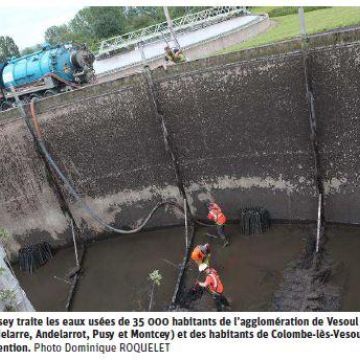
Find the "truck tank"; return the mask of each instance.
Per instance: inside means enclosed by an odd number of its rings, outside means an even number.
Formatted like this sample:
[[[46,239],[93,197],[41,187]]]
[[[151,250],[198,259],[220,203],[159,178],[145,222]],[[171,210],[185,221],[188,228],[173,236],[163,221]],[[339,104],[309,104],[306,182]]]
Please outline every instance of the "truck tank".
[[[59,45],[55,46],[45,45],[42,50],[35,53],[18,58],[9,60],[2,70],[1,82],[5,89],[15,88],[23,87],[35,83],[50,74],[52,74],[65,81],[76,83],[85,83],[89,81],[89,76],[93,74],[93,68],[94,56],[85,46],[79,45],[68,44],[64,45]]]

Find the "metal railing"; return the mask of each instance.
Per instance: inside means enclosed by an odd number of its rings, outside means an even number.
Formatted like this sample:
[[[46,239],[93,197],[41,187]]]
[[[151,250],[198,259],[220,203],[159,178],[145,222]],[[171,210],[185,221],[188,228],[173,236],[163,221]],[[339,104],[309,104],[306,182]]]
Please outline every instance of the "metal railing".
[[[173,27],[176,32],[180,32],[188,30],[192,30],[200,27],[204,27],[226,20],[230,18],[249,13],[245,7],[225,6],[219,7],[212,7],[196,13],[189,13],[179,18],[173,19]],[[153,41],[161,37],[165,39],[169,32],[167,21],[160,23],[127,33],[104,40],[100,43],[97,55],[98,56],[118,51],[124,48],[129,48],[141,42],[145,43]]]

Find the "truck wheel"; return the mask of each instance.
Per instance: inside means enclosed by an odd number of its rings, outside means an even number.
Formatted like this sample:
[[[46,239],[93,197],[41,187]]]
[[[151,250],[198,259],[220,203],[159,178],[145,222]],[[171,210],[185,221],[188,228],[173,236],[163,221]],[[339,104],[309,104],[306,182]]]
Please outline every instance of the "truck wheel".
[[[39,94],[34,94],[30,96],[30,101],[34,98],[39,100],[43,97]]]
[[[56,95],[58,93],[54,90],[46,90],[44,94],[44,97],[48,97]]]
[[[9,109],[13,108],[13,104],[9,101],[5,101],[1,103],[0,108],[1,111],[9,110]]]

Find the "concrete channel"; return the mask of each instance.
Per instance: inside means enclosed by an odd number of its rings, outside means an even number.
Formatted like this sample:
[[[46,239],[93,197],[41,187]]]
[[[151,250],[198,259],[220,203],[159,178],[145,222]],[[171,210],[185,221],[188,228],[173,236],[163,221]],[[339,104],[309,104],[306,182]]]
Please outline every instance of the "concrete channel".
[[[220,270],[233,311],[273,310],[277,292],[290,272],[308,273],[308,268],[288,270],[306,249],[317,219],[318,199],[314,178],[314,169],[308,106],[305,88],[303,53],[300,40],[296,40],[187,63],[164,71],[159,69],[151,72],[152,84],[143,73],[88,87],[39,101],[36,108],[46,144],[53,157],[75,185],[83,198],[108,224],[125,229],[135,228],[159,201],[172,201],[182,204],[183,196],[187,198],[190,211],[195,218],[204,219],[206,215],[204,202],[215,198],[230,220],[231,246],[224,249],[213,240],[213,264]],[[173,207],[165,207],[157,212],[143,233],[113,237],[91,219],[60,181],[55,188],[25,124],[16,109],[0,113],[0,189],[0,221],[10,234],[6,250],[16,258],[19,248],[47,240],[57,251],[55,257],[31,276],[17,271],[21,283],[37,310],[63,310],[70,285],[66,276],[74,265],[71,230],[64,206],[75,220],[80,241],[89,243],[71,310],[85,311],[116,310],[146,310],[149,298],[149,272],[158,269],[163,276],[162,284],[156,292],[154,310],[166,310],[170,304],[185,250],[182,212]],[[358,95],[359,29],[348,29],[310,37],[308,51],[318,128],[318,148],[324,192],[323,207],[326,227],[323,242],[326,253],[326,264],[332,262],[332,272],[321,269],[330,289],[339,289],[337,310],[358,310],[359,290],[356,283],[360,196],[358,181],[360,171],[358,138],[359,116]],[[239,210],[248,206],[259,206],[268,209],[275,224],[264,234],[247,237],[241,234],[238,226]],[[185,287],[190,287],[198,271],[189,263],[185,271]],[[211,299],[205,297],[193,310],[213,310]],[[196,228],[195,243],[205,242],[204,228]]]

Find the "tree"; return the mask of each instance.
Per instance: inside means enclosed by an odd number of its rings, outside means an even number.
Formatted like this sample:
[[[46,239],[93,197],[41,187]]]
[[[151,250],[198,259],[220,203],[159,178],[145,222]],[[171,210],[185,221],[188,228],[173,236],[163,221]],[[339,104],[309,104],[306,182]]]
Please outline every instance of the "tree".
[[[157,23],[166,21],[163,9],[163,7],[150,6],[140,7],[121,7],[100,6],[96,7],[86,7],[77,12],[74,18],[67,24],[49,27],[45,33],[45,40],[53,45],[61,43],[70,42],[86,43],[91,49],[95,50],[98,43],[102,40],[153,25]],[[170,14],[173,19],[182,16],[186,13],[199,11],[203,9],[198,7],[169,7]]]
[[[21,50],[21,56],[23,56],[31,54],[41,50],[42,49],[42,45],[40,44],[36,44],[36,45],[28,47],[25,48]]]
[[[50,44],[53,45],[61,44],[63,43],[72,41],[73,37],[73,35],[70,30],[68,26],[65,24],[58,26],[52,26],[46,30],[45,35],[45,41]]]
[[[77,35],[80,38],[85,40],[99,40],[117,35],[123,32],[124,28],[125,18],[123,13],[124,9],[123,7],[87,7],[80,10],[69,24],[72,33]]]
[[[127,31],[133,31],[141,28],[150,26],[161,22],[165,22],[166,20],[164,13],[163,7],[145,6],[147,7],[131,7],[127,8],[124,12],[126,16],[126,25]],[[169,12],[172,19],[175,19],[184,15],[191,12],[197,12],[206,8],[204,7],[169,7]]]
[[[133,7],[129,8],[126,14],[126,30],[127,32],[136,30],[165,21],[166,20],[163,11],[163,7],[154,7],[149,6],[145,7]]]
[[[19,48],[18,47],[15,42],[11,37],[7,36],[0,36],[0,62],[4,62],[12,57],[16,57],[20,56]]]

